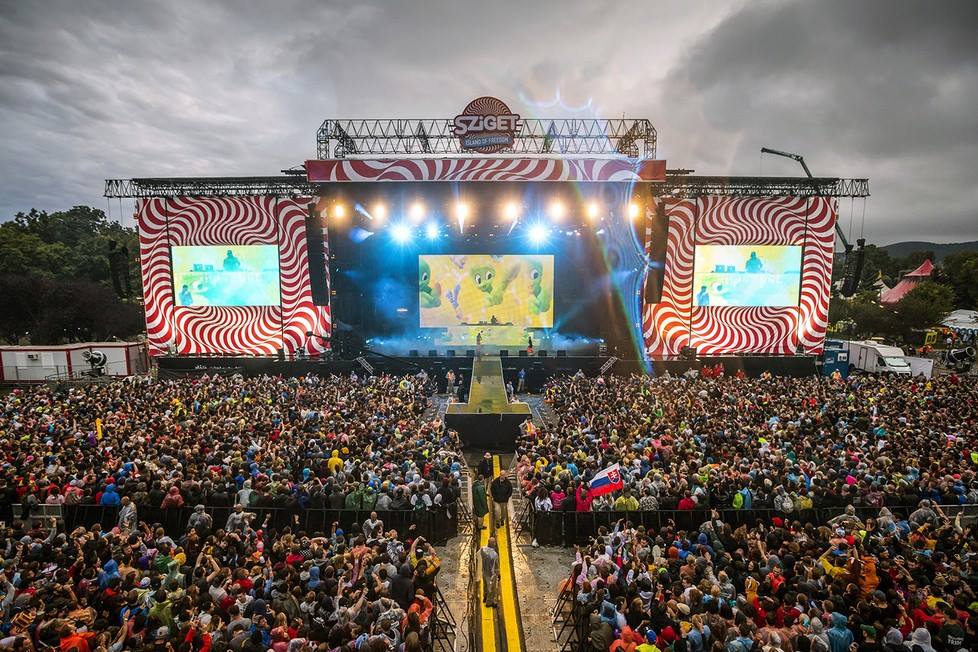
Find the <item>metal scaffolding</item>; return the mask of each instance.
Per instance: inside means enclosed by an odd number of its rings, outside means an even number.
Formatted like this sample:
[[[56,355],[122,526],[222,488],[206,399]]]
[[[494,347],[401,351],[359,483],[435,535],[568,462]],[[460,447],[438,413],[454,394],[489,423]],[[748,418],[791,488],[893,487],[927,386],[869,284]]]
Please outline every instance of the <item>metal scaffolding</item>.
[[[107,179],[105,183],[105,196],[109,198],[144,198],[194,196],[198,197],[219,196],[271,195],[284,196],[318,196],[341,184],[327,184],[309,183],[303,175],[295,174],[278,176],[244,177],[162,178]],[[869,197],[868,179],[785,177],[724,177],[669,174],[664,182],[642,183],[653,196],[693,197],[710,195],[731,196],[798,196]]]
[[[372,156],[464,155],[473,153],[462,148],[456,135],[452,119],[326,119],[317,131],[317,152],[320,159]],[[655,159],[657,132],[648,119],[534,119],[520,118],[513,140],[513,145],[504,151],[508,154],[531,155],[616,155],[639,159]]]

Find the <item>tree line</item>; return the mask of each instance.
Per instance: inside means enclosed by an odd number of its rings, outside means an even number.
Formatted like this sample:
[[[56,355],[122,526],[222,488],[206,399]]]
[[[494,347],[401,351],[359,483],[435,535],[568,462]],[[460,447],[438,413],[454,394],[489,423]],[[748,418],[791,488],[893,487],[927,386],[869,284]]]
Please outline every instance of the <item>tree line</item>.
[[[950,254],[938,263],[930,280],[919,285],[909,292],[896,304],[888,306],[880,303],[877,284],[880,279],[889,287],[896,285],[905,273],[915,269],[926,260],[935,261],[935,251],[916,251],[904,256],[892,256],[884,249],[868,244],[865,262],[859,285],[860,291],[850,299],[834,296],[830,305],[829,324],[838,327],[835,334],[860,338],[880,336],[900,342],[918,345],[923,343],[923,332],[937,325],[954,309],[975,309],[978,304],[978,251],[966,251]],[[837,270],[841,270],[841,260],[837,260]]]
[[[131,338],[144,331],[139,274],[137,231],[108,219],[102,210],[84,206],[77,206],[68,210],[49,213],[35,209],[17,214],[14,219],[0,224],[0,295],[3,299],[0,311],[0,342],[8,344],[30,344],[41,345]],[[119,287],[113,282],[113,270]],[[124,281],[128,274],[128,292]]]

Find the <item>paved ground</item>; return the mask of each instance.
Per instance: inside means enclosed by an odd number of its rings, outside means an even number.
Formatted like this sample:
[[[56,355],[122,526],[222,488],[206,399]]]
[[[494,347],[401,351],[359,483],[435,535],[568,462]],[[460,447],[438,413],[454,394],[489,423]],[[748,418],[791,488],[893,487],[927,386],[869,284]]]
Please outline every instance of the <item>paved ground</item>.
[[[469,578],[470,540],[471,534],[467,533],[449,540],[445,546],[436,547],[436,553],[442,561],[442,566],[438,576],[438,585],[457,625],[457,633],[455,650],[467,650],[467,643],[468,631],[470,624],[467,619],[467,594]]]
[[[522,623],[527,650],[533,652],[547,652],[556,650],[550,619],[550,611],[556,602],[558,585],[569,573],[573,555],[572,549],[549,547],[534,548],[522,545],[514,547],[513,554],[514,571],[517,578],[517,587]]]

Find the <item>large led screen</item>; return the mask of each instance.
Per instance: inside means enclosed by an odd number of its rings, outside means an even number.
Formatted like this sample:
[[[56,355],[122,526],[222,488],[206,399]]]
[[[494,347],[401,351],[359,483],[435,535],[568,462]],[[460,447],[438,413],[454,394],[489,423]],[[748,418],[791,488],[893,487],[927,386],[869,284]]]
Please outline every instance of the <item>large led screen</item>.
[[[797,306],[799,298],[801,257],[801,246],[747,245],[702,245],[695,247],[693,289],[695,306],[753,306],[776,307]]]
[[[277,245],[214,245],[210,246],[172,246],[171,253],[175,300],[177,306],[267,306],[280,304],[279,268],[279,253]]]
[[[462,326],[490,326],[522,328],[551,328],[553,324],[554,258],[550,255],[420,255],[419,260],[419,310],[421,327],[448,328]]]

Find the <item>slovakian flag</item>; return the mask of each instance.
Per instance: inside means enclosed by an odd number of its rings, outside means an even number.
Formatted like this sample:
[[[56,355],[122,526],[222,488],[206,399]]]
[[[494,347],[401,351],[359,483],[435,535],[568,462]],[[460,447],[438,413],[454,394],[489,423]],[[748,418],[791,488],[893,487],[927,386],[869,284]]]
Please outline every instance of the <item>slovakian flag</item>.
[[[590,483],[590,488],[593,496],[595,497],[623,489],[624,485],[619,465],[617,463],[597,473]]]

